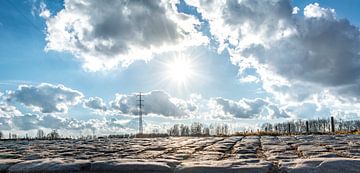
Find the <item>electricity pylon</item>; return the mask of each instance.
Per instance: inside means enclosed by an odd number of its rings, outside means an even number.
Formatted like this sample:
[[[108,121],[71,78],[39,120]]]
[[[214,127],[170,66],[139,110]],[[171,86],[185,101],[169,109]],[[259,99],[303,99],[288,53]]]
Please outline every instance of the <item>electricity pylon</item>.
[[[139,102],[138,106],[139,122],[139,134],[143,134],[143,128],[142,113],[142,107],[144,106],[143,104],[144,100],[142,99],[142,95],[143,96],[141,92],[136,96],[140,98],[137,100]]]

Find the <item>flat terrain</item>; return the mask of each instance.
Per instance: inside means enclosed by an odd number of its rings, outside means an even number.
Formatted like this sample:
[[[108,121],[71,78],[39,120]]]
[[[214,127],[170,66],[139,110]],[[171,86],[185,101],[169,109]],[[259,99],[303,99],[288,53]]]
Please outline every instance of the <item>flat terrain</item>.
[[[38,140],[0,141],[0,172],[115,172],[164,172],[168,173],[175,172],[237,172],[274,173],[278,172],[301,173],[333,172],[360,173],[360,135],[308,135],[306,136],[281,136],[275,137],[271,136],[205,137],[186,137],[152,138],[112,139],[80,140]]]

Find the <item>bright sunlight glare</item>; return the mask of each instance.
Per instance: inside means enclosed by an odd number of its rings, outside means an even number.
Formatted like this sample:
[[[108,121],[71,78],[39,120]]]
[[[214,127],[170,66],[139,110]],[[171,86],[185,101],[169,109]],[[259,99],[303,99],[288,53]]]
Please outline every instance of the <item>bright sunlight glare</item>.
[[[177,83],[180,84],[185,84],[193,75],[193,69],[192,65],[193,65],[189,59],[183,57],[180,57],[176,58],[172,61],[168,63],[167,64],[167,75],[172,81]]]

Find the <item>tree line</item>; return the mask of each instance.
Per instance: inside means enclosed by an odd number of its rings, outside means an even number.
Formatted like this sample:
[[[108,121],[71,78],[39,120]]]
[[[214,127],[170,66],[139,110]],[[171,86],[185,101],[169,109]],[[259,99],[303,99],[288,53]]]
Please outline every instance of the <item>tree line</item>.
[[[37,132],[36,137],[34,138],[31,137],[26,134],[25,137],[19,137],[17,134],[13,133],[10,132],[8,138],[9,139],[39,139],[50,140],[63,139],[60,135],[57,130],[52,130],[50,133],[46,134],[45,133],[43,130],[39,129]],[[0,139],[4,139],[4,135],[0,130]]]
[[[226,124],[211,124],[208,126],[202,125],[204,124],[197,122],[195,122],[190,125],[180,124],[176,124],[174,125],[169,129],[167,131],[170,137],[171,136],[224,136],[229,135],[230,131],[229,126]]]
[[[262,124],[261,129],[261,130],[266,132],[287,133],[327,133],[332,132],[332,130],[336,132],[353,132],[360,131],[360,120],[349,120],[337,119],[339,120],[334,119],[332,124],[331,119],[332,118],[324,118],[322,119],[318,118],[320,119],[308,120],[297,120],[279,123],[266,123]],[[332,126],[333,126],[334,129],[332,129]]]
[[[332,130],[345,133],[348,132],[360,132],[360,120],[347,120],[339,119],[337,120],[333,119],[333,123],[330,118],[326,119],[327,118],[320,119],[308,120],[295,120],[286,122],[274,123],[263,123],[260,129],[257,130],[257,132],[263,132],[279,134],[285,134],[289,133],[298,134],[313,133],[317,134],[334,132]],[[237,132],[234,134],[229,133],[231,130],[227,124],[211,124],[208,126],[198,122],[195,122],[189,125],[181,124],[176,124],[170,127],[167,131],[167,133],[159,133],[159,129],[155,129],[153,133],[148,134],[134,135],[129,134],[117,135],[110,135],[107,137],[114,138],[144,137],[157,137],[180,136],[217,136],[240,135],[249,135],[248,132]],[[33,139],[50,139],[48,140],[63,139],[60,135],[57,130],[53,130],[49,133],[45,134],[43,130],[39,129],[35,138],[30,138]],[[31,139],[27,136],[27,134],[25,138],[20,138],[15,134],[9,133],[8,139]],[[4,134],[0,131],[0,139],[4,139]],[[93,138],[96,136],[86,137],[89,138]],[[332,129],[332,125],[335,127]],[[253,134],[252,130],[250,133]]]

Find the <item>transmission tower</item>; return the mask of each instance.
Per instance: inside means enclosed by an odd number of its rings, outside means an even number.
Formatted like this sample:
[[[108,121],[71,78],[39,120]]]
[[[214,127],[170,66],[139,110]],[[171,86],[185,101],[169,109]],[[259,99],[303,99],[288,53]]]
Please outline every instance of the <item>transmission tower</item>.
[[[138,111],[139,117],[139,134],[143,134],[143,128],[142,113],[142,107],[144,106],[143,104],[144,100],[142,99],[142,95],[143,96],[141,92],[136,96],[140,98],[137,100],[139,102],[138,107],[139,113]]]

